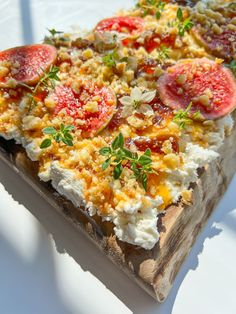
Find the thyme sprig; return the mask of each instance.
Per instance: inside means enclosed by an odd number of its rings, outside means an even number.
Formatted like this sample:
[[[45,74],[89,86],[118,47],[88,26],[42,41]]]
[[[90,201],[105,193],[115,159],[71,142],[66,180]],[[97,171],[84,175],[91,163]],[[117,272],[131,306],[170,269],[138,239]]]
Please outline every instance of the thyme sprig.
[[[57,130],[53,127],[47,127],[42,130],[44,134],[49,135],[49,137],[43,140],[40,146],[41,149],[44,149],[49,147],[52,145],[52,141],[54,140],[58,143],[62,142],[66,145],[69,146],[73,146],[73,137],[71,133],[75,128],[74,126],[70,125],[65,126],[64,124],[61,124],[59,130]]]
[[[117,63],[119,60],[119,56],[116,49],[115,48],[112,52],[104,56],[103,56],[102,60],[104,64],[108,67],[115,67]]]
[[[152,166],[151,151],[152,150],[148,149],[141,155],[132,152],[126,148],[125,148],[123,136],[121,132],[114,140],[109,147],[104,147],[99,150],[99,152],[101,155],[106,157],[106,159],[102,165],[102,170],[106,170],[109,166],[113,166],[113,177],[115,180],[120,178],[124,168],[125,167],[129,166],[133,173],[133,177],[140,183],[145,190],[147,190],[148,176],[149,173],[154,173]]]
[[[186,125],[192,124],[193,120],[193,119],[197,119],[196,120],[201,118],[201,114],[200,111],[195,112],[192,114],[190,114],[190,111],[192,106],[192,102],[191,101],[185,110],[181,109],[178,110],[175,114],[173,118],[173,122],[174,122],[179,125],[180,129],[185,129],[186,127]]]
[[[55,87],[55,82],[60,80],[59,75],[58,77],[59,68],[53,65],[51,65],[49,70],[48,72],[44,72],[43,76],[42,76],[37,84],[34,88],[33,90],[33,94],[37,94],[36,93],[40,87],[42,87],[54,89]],[[39,76],[41,76],[40,73],[39,74],[38,72]]]
[[[185,19],[183,17],[183,12],[181,8],[179,7],[177,11],[177,12],[176,16],[177,20],[178,33],[180,37],[183,37],[186,31],[190,30],[194,25],[190,18],[191,17],[189,17]]]
[[[146,0],[145,3],[137,3],[136,7],[141,8],[142,10],[143,17],[149,14],[154,15],[155,15],[157,19],[161,19],[160,18],[164,10],[166,3],[160,0]]]
[[[51,65],[48,72],[44,72],[43,68],[42,70],[41,68],[41,72],[42,73],[38,72],[38,76],[41,77],[35,87],[33,87],[23,83],[20,83],[20,85],[30,90],[30,93],[27,93],[27,95],[30,99],[30,110],[33,106],[37,105],[37,101],[36,97],[37,93],[40,88],[53,89],[51,90],[55,89],[56,81],[60,81],[60,79],[58,75],[59,69],[59,68],[53,65]]]
[[[159,50],[157,51],[158,55],[157,57],[158,61],[163,64],[167,58],[168,59],[169,59],[169,55],[171,51],[172,50],[164,45],[161,45]]]
[[[62,31],[58,31],[53,28],[51,29],[47,29],[50,34],[50,36],[45,36],[43,42],[44,40],[44,43],[52,45],[55,45],[56,43],[56,36],[61,34],[63,33]]]
[[[117,49],[114,49],[113,51],[108,54],[104,56],[103,56],[102,60],[105,65],[112,68],[116,67],[117,63],[122,62],[128,62],[128,57],[121,57],[118,52]]]

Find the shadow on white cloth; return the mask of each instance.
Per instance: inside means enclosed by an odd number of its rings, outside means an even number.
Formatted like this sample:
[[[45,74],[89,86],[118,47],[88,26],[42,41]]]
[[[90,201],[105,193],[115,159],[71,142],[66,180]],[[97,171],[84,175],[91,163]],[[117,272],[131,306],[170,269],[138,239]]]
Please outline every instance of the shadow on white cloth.
[[[54,263],[51,244],[46,233],[38,232],[39,240],[37,250],[33,260],[27,261],[21,257],[11,244],[9,243],[0,230],[0,251],[5,254],[1,254],[0,267],[1,288],[0,303],[0,308],[5,310],[3,314],[43,314],[72,314],[72,311],[68,309],[66,305],[62,302],[62,298],[58,290],[54,267]],[[44,274],[40,269],[44,268]],[[26,284],[30,279],[30,285]]]
[[[33,29],[32,16],[31,12],[30,1],[28,0],[19,0],[19,8],[21,19],[21,25],[22,29],[23,41],[24,45],[34,43]]]
[[[62,254],[67,253],[78,263],[85,272],[88,271],[101,281],[109,290],[135,314],[167,314],[171,313],[173,308],[178,291],[184,278],[189,271],[197,268],[198,264],[198,256],[202,252],[204,245],[204,241],[208,238],[212,238],[218,235],[222,231],[214,225],[222,221],[235,231],[235,221],[227,218],[229,213],[235,206],[235,201],[232,191],[235,186],[235,179],[231,184],[226,194],[228,201],[227,205],[228,211],[225,210],[225,206],[221,202],[209,220],[205,228],[198,238],[189,255],[176,278],[172,291],[166,301],[162,304],[158,304],[120,271],[82,234],[72,226],[62,217],[42,198],[28,185],[10,169],[9,169],[0,161],[1,174],[0,172],[0,181],[15,200],[24,205],[41,223],[53,238],[58,252]],[[51,254],[49,244],[50,238],[45,236],[40,240],[47,244],[48,249],[44,250],[39,244],[38,251],[38,256],[31,265],[22,265],[23,271],[37,271],[37,266],[38,258],[43,256],[50,267],[46,267],[45,283],[41,282],[41,287],[45,284],[51,286],[47,293],[52,293],[52,297],[59,298],[56,294],[57,288],[55,288],[53,263],[50,257]],[[68,310],[53,311],[47,312],[45,309],[44,314],[49,314],[68,313]],[[13,259],[17,258],[12,250]],[[31,280],[36,280],[33,276]],[[4,245],[6,245],[2,239]]]

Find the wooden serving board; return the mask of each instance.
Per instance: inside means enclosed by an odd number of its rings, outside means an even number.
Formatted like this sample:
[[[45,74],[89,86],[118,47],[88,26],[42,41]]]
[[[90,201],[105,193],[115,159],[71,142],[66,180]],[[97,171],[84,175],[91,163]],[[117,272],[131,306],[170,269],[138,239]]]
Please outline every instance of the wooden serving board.
[[[38,166],[36,162],[30,161],[21,147],[12,141],[6,141],[0,138],[0,158],[12,168],[58,211],[73,224],[87,235],[109,258],[131,278],[135,280],[140,286],[156,299],[161,302],[166,298],[173,284],[175,278],[185,258],[188,254],[196,238],[221,197],[225,191],[236,170],[236,127],[233,132],[225,141],[220,150],[220,157],[214,162],[204,168],[199,170],[199,181],[192,186],[193,190],[193,197],[192,204],[187,205],[180,203],[170,206],[167,210],[165,215],[159,220],[158,224],[161,231],[160,240],[152,250],[148,251],[138,247],[120,241],[114,236],[112,223],[102,223],[99,217],[91,217],[81,208],[77,208],[70,202],[56,192],[49,183],[40,182],[37,176],[37,172]],[[236,111],[233,117],[236,118]]]

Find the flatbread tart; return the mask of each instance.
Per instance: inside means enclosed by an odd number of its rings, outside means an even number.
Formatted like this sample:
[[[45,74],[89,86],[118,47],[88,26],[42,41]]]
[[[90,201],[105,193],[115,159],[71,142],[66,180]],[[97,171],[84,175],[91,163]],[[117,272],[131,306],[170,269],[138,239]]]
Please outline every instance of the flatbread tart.
[[[178,271],[201,229],[226,189],[236,170],[236,130],[235,126],[236,112],[236,3],[232,1],[175,1],[141,0],[133,8],[101,21],[90,31],[79,31],[67,33],[51,29],[42,44],[33,44],[0,51],[0,158],[12,167],[70,221],[85,232],[109,258],[158,301],[163,301],[168,294]]]

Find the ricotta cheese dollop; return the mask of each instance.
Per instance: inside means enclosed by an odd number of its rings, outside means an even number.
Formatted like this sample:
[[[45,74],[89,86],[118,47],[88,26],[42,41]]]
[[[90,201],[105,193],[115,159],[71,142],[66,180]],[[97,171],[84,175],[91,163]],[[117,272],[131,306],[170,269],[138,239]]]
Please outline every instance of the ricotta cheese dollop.
[[[158,213],[158,208],[163,202],[162,198],[158,197],[154,200],[149,197],[146,197],[145,206],[140,201],[134,204],[126,204],[126,210],[123,212],[117,212],[113,220],[115,226],[114,230],[117,237],[122,241],[127,242],[131,244],[140,246],[147,250],[152,249],[159,239],[159,233],[157,229]]]

